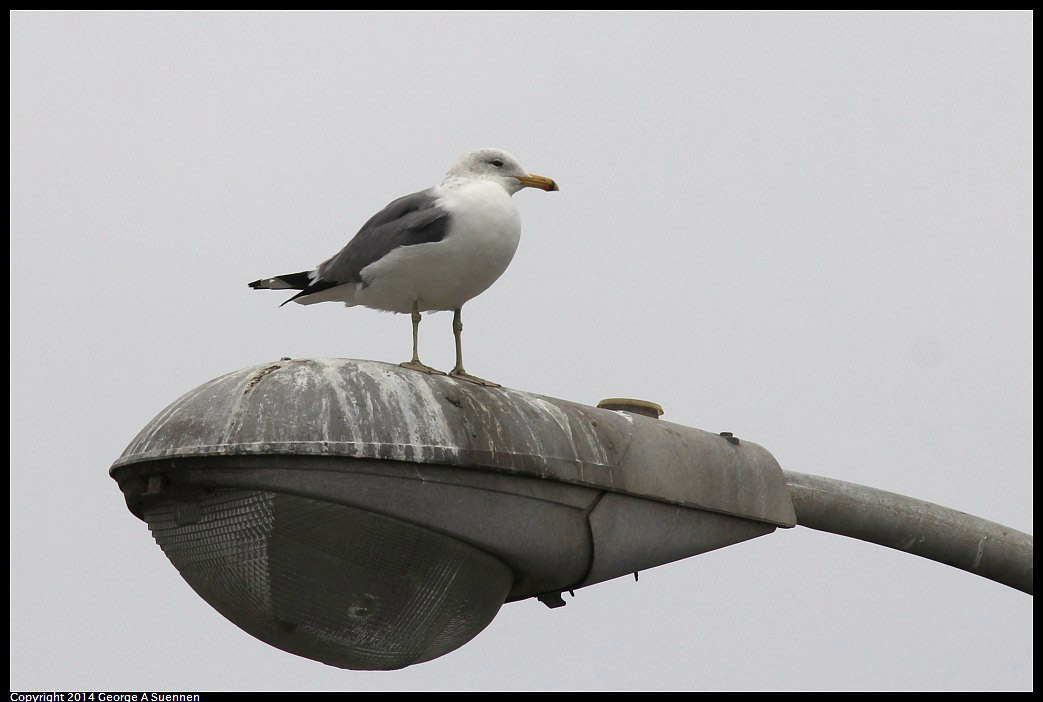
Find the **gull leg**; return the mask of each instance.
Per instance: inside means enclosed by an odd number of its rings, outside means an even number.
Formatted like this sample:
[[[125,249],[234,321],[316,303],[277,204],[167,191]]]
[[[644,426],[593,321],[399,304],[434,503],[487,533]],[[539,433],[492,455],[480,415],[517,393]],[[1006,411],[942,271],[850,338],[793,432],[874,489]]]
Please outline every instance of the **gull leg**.
[[[456,354],[456,364],[453,370],[448,374],[452,377],[490,387],[500,387],[499,384],[471,375],[464,370],[462,362],[462,353],[461,336],[463,327],[461,319],[461,309],[459,308],[454,311],[453,329],[455,338]]]
[[[399,364],[401,367],[431,374],[445,375],[444,372],[421,363],[418,356],[418,331],[421,318],[418,306],[418,301],[414,301],[411,317],[412,321],[413,343],[412,360]]]

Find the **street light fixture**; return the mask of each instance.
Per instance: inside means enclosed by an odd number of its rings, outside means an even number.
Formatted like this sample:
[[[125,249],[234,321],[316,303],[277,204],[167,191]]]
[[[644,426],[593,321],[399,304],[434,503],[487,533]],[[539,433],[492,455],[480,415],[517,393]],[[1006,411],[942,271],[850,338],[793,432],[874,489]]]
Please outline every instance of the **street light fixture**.
[[[460,647],[487,626],[503,603],[536,596],[551,608],[565,604],[561,593],[802,524],[880,543],[954,565],[1032,592],[1032,537],[952,510],[858,486],[783,471],[766,449],[729,433],[715,434],[659,420],[656,404],[617,398],[592,407],[503,388],[490,388],[370,361],[339,359],[283,360],[222,375],[177,399],[142,430],[111,469],[133,513],[147,522],[158,544],[193,589],[232,623],[278,648],[335,666],[356,669],[393,669],[429,660]]]

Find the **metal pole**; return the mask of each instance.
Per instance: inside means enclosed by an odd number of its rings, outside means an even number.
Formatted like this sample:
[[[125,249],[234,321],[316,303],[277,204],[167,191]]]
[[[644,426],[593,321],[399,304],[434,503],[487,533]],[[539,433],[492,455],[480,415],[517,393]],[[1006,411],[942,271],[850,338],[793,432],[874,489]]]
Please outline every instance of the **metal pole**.
[[[1033,594],[1033,536],[953,509],[906,496],[848,482],[784,470],[799,525],[882,545],[943,563]]]

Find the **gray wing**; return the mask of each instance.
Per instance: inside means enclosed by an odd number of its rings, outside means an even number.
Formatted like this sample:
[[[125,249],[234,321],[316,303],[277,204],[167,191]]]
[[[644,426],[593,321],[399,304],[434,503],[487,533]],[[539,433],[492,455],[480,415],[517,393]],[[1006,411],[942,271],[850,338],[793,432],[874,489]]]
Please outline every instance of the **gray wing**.
[[[309,285],[287,302],[340,285],[362,282],[361,271],[367,266],[379,260],[397,248],[440,241],[448,234],[450,213],[436,204],[437,199],[431,188],[396,199],[371,218],[339,253],[317,266]]]
[[[437,198],[430,189],[408,195],[395,200],[367,221],[351,241],[336,255],[318,266],[316,270],[318,278],[339,284],[361,282],[360,271],[400,247],[440,241],[447,235],[450,213],[436,204]]]

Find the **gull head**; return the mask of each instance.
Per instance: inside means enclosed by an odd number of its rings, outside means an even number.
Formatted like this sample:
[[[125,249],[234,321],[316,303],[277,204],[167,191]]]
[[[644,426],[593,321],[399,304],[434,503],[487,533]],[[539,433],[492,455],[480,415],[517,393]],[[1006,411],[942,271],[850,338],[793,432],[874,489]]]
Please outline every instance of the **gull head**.
[[[508,193],[512,194],[526,187],[533,187],[548,191],[558,191],[558,185],[549,178],[529,173],[509,154],[499,149],[487,148],[473,151],[464,155],[451,167],[446,176],[445,182],[456,181],[491,180],[500,184]]]

